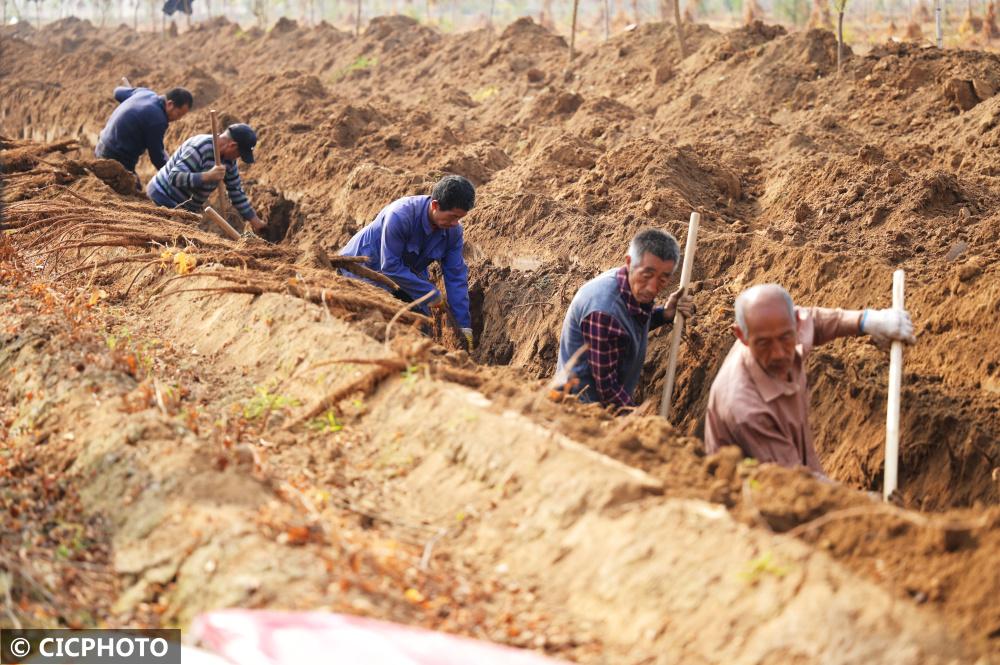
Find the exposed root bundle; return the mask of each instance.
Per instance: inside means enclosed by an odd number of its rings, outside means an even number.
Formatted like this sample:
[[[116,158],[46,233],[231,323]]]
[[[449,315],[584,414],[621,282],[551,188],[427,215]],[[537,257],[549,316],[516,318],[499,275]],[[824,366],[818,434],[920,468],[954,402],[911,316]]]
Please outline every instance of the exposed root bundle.
[[[55,185],[69,185],[77,179],[73,176],[63,171],[48,169],[32,169],[26,171],[5,175],[2,199],[3,203],[11,203],[23,200],[42,190]]]
[[[401,372],[407,368],[407,363],[400,359],[345,359],[338,361],[346,364],[370,364],[375,365],[373,369],[337,388],[326,395],[287,426],[288,429],[292,429],[322,415],[328,410],[335,409],[340,402],[350,396],[359,393],[366,395],[373,393],[380,383],[391,375]]]
[[[12,173],[32,170],[41,163],[45,163],[44,157],[55,152],[65,153],[79,148],[78,141],[70,140],[49,144],[42,144],[31,141],[18,140],[0,136],[0,173]]]
[[[187,293],[219,293],[223,292],[262,295],[266,293],[284,293],[338,312],[354,313],[376,310],[387,316],[393,316],[399,308],[399,302],[383,291],[373,289],[362,282],[331,273],[323,275],[316,271],[308,275],[296,274],[288,277],[288,267],[270,273],[230,268],[223,265],[210,265],[185,275],[180,275],[163,282],[154,292],[150,299]],[[232,284],[167,289],[180,280],[194,277],[212,277],[226,281]],[[412,312],[406,312],[400,317],[404,322],[412,324],[430,324],[430,318]],[[211,256],[198,255],[199,262],[220,263]]]
[[[126,296],[141,278],[154,270],[182,273],[159,284],[150,297],[164,297],[187,292],[260,295],[279,292],[313,303],[336,313],[347,314],[377,311],[390,318],[398,311],[401,303],[384,291],[336,272],[340,267],[394,289],[393,281],[363,266],[364,257],[324,257],[323,268],[300,264],[301,253],[286,247],[242,240],[236,244],[197,227],[202,218],[189,212],[158,208],[149,203],[122,201],[108,197],[100,202],[57,184],[48,186],[55,198],[18,201],[5,207],[4,238],[25,257],[61,279],[82,272],[105,272],[116,267],[128,268]],[[173,283],[178,279],[201,276],[219,279],[226,283],[177,289]],[[405,312],[400,318],[404,323],[429,325],[430,319],[415,312]]]
[[[337,410],[340,402],[359,393],[365,396],[372,394],[384,380],[395,374],[403,372],[426,372],[430,377],[476,388],[482,385],[483,378],[478,374],[452,367],[444,359],[427,359],[426,346],[419,344],[414,348],[389,358],[343,358],[326,361],[313,366],[312,369],[331,364],[340,364],[369,366],[373,368],[358,377],[339,386],[311,406],[286,427],[292,429],[322,415],[329,410]],[[414,355],[419,357],[408,358],[403,356]]]

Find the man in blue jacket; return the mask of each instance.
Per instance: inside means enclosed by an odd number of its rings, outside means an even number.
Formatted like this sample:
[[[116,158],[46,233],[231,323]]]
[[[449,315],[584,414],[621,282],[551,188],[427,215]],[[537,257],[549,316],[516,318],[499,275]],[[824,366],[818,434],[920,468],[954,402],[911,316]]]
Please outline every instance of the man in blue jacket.
[[[471,350],[473,340],[468,291],[468,270],[463,257],[463,232],[460,221],[475,205],[475,191],[471,182],[464,177],[451,175],[443,178],[435,185],[430,195],[403,197],[386,206],[371,223],[358,232],[341,251],[340,255],[369,257],[366,266],[383,274],[399,286],[394,295],[407,302],[416,300],[433,292],[430,304],[435,307],[449,306]],[[435,261],[440,262],[447,294],[447,301],[429,280],[428,266]],[[428,313],[427,307],[421,306],[421,311]]]
[[[164,137],[168,124],[182,118],[193,107],[193,95],[184,88],[173,88],[161,97],[148,88],[125,86],[116,87],[114,97],[119,103],[100,135],[95,151],[96,157],[116,160],[134,175],[137,163],[143,152],[147,152],[154,167],[160,169],[167,163],[168,155],[164,147]]]

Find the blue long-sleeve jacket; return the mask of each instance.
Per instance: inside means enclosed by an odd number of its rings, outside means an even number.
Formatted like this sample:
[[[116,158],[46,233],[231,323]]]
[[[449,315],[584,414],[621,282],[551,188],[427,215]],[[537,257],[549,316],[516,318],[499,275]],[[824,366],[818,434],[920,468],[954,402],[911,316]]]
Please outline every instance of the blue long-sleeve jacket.
[[[104,148],[104,156],[118,160],[127,170],[134,171],[138,161],[144,151],[148,151],[151,162],[158,170],[165,165],[168,157],[165,150],[163,141],[168,124],[165,99],[151,90],[144,88],[117,87],[114,92],[114,97],[120,104],[111,115],[99,138]]]
[[[468,270],[463,257],[463,231],[461,225],[445,230],[432,229],[428,215],[431,197],[426,195],[401,198],[388,205],[376,216],[375,220],[358,232],[340,252],[343,256],[369,256],[366,266],[387,276],[414,300],[433,290],[435,301],[441,295],[429,281],[428,266],[436,260],[441,264],[449,306],[459,326],[463,328],[471,328],[468,289]],[[421,311],[427,313],[428,307],[420,307]]]

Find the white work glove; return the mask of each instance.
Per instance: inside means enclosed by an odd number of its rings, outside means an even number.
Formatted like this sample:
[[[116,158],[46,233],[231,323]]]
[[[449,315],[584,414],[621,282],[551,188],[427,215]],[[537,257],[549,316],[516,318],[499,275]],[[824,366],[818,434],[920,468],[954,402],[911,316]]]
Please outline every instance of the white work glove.
[[[474,345],[473,332],[471,328],[460,328],[461,331],[466,341],[467,341],[468,349],[470,351],[474,350]]]
[[[909,313],[904,310],[888,309],[873,310],[868,308],[862,315],[860,329],[862,333],[870,335],[877,344],[885,345],[892,341],[901,341],[908,344],[915,344],[914,330]]]

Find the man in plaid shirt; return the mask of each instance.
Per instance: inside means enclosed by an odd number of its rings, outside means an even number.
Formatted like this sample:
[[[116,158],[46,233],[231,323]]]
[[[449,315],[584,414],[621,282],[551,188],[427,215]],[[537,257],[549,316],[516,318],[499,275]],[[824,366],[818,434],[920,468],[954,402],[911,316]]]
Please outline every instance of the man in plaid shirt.
[[[565,375],[570,358],[585,344],[589,347],[576,361],[570,371],[574,379],[567,378],[582,402],[599,402],[606,405],[627,408],[635,407],[634,395],[645,359],[648,331],[673,321],[676,311],[689,318],[695,312],[691,295],[680,297],[680,288],[670,295],[664,307],[654,307],[654,299],[666,287],[679,259],[679,246],[671,234],[650,228],[639,233],[631,242],[624,266],[606,272],[582,286],[571,303],[562,328],[557,373]]]

